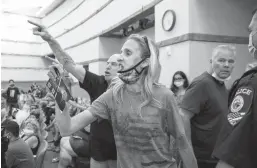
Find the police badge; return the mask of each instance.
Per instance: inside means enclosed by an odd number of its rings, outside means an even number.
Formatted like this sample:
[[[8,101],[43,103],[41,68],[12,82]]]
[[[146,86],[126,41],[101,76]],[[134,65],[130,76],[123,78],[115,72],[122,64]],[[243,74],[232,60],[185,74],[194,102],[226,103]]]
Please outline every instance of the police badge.
[[[252,106],[253,96],[253,89],[250,87],[240,87],[237,91],[232,102],[230,106],[229,113],[227,116],[227,118],[229,122],[232,126],[234,126],[239,123],[248,112],[250,112],[251,104]]]

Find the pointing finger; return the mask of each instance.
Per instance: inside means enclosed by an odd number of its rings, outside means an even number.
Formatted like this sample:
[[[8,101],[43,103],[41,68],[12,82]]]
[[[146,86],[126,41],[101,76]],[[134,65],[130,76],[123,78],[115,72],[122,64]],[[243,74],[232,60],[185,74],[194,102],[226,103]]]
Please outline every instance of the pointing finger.
[[[43,36],[43,33],[42,32],[34,31],[33,30],[33,34],[36,35]]]
[[[28,20],[28,24],[29,23],[40,28],[44,28],[44,26],[38,23],[34,22],[30,20]]]
[[[48,59],[48,60],[53,62],[54,63],[60,63],[58,61],[54,59],[49,57],[46,55],[45,54],[44,58]]]

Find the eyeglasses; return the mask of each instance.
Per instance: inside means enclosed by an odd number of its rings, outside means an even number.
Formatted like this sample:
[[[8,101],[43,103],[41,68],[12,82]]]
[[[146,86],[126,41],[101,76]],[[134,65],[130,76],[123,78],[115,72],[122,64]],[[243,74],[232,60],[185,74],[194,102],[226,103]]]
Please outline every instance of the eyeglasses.
[[[174,80],[183,80],[185,78],[174,78]]]
[[[149,46],[148,40],[146,36],[141,37],[143,38],[145,43],[147,47],[148,52],[147,50],[147,55],[144,56],[149,57],[151,56],[151,54]]]

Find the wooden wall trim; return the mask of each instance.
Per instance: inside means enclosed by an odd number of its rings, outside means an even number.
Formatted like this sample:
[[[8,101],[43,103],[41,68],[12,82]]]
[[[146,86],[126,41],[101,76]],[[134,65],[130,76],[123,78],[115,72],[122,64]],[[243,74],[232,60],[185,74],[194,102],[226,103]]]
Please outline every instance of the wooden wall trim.
[[[187,41],[193,41],[210,42],[224,43],[239,44],[248,44],[248,37],[229,36],[221,35],[202,34],[198,33],[189,33],[187,34],[186,34],[168,39],[157,43],[160,46],[158,47],[163,47],[179,43]]]

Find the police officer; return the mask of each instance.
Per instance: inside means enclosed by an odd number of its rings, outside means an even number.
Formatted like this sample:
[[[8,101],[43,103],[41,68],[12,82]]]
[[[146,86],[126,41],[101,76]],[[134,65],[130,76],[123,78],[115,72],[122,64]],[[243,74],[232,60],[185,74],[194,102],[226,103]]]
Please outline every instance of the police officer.
[[[219,159],[219,162],[216,168],[257,168],[257,63],[256,65],[257,59],[257,8],[253,14],[252,20],[249,26],[250,33],[249,40],[249,51],[255,60],[251,65],[251,69],[244,73],[242,77],[235,82],[230,92],[229,99],[229,111],[227,115],[227,121],[221,131],[213,153],[213,156]]]

